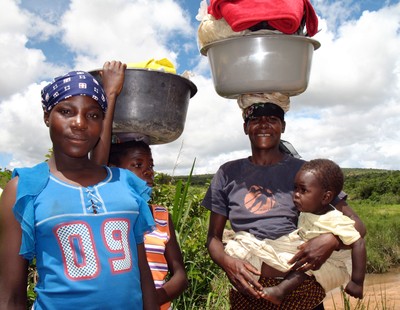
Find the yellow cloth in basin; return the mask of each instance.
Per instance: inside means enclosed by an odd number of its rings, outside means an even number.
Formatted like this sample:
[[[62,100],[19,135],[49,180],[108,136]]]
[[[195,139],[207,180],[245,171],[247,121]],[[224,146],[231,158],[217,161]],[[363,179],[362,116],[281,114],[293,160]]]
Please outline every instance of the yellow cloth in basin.
[[[168,59],[164,58],[163,58],[158,60],[152,59],[148,60],[148,61],[133,63],[128,63],[127,66],[128,69],[137,68],[143,68],[160,71],[176,74],[176,70],[173,64]]]

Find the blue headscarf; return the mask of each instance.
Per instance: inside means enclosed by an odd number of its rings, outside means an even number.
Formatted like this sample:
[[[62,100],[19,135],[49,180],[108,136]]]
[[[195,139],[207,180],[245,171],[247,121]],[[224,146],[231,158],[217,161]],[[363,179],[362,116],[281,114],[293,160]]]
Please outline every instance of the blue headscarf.
[[[104,112],[107,110],[107,103],[106,96],[102,87],[92,75],[83,71],[73,71],[62,76],[56,77],[53,82],[44,87],[41,92],[42,100],[42,107],[45,112],[49,112],[57,104],[61,101],[74,96],[88,96],[95,100],[101,107]]]

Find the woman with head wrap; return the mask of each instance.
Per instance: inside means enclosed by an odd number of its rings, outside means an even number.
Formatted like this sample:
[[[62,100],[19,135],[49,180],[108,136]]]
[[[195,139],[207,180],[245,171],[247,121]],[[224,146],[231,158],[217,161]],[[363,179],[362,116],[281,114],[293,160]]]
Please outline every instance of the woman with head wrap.
[[[242,95],[237,102],[243,111],[244,131],[249,138],[251,146],[251,156],[223,164],[213,178],[202,204],[211,211],[207,242],[207,246],[211,257],[226,273],[234,287],[230,292],[231,309],[319,309],[323,309],[322,302],[325,292],[312,276],[282,301],[282,305],[278,306],[260,297],[259,291],[265,287],[277,285],[285,274],[263,262],[260,271],[244,260],[232,257],[225,252],[222,237],[226,222],[229,220],[232,228],[236,233],[242,231],[252,234],[258,239],[276,239],[297,229],[298,212],[292,200],[295,176],[304,161],[284,153],[280,148],[280,140],[286,126],[284,119],[285,112],[289,109],[289,98],[277,93],[276,94]],[[294,263],[294,270],[301,267],[301,271],[318,270],[335,249],[339,249],[343,245],[331,234],[325,234],[317,237],[302,245],[289,263]],[[357,216],[343,200],[336,198],[336,208],[356,221],[356,228],[360,231],[361,235],[365,234],[365,228]]]
[[[0,202],[0,309],[27,309],[27,280],[29,261],[35,258],[39,279],[35,288],[37,296],[34,305],[36,309],[157,309],[155,289],[146,259],[143,243],[143,235],[154,228],[152,216],[147,206],[150,192],[144,181],[122,169],[97,165],[89,159],[89,153],[99,141],[108,100],[113,104],[122,87],[124,65],[118,62],[106,62],[103,72],[104,90],[88,72],[74,71],[57,78],[43,89],[42,96],[45,123],[49,130],[53,146],[53,153],[49,160],[31,168],[14,169],[12,180],[7,184]]]

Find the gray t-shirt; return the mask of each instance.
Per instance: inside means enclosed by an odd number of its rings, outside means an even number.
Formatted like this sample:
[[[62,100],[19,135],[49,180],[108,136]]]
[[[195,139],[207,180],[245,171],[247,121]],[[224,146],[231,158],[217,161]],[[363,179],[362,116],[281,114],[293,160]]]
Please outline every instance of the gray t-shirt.
[[[297,228],[298,212],[293,202],[294,177],[305,161],[285,154],[283,159],[279,163],[266,166],[254,165],[248,158],[227,162],[220,167],[214,177],[202,203],[208,209],[214,212],[227,217],[231,223],[232,228],[235,232],[244,231],[254,234],[259,239],[275,239],[291,232]]]

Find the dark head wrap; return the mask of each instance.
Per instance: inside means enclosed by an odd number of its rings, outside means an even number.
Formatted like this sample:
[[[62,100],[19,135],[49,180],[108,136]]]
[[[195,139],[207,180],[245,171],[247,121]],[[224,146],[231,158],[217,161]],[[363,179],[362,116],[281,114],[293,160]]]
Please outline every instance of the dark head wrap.
[[[104,112],[107,110],[107,103],[106,96],[102,87],[92,75],[83,71],[72,71],[63,76],[60,76],[54,79],[53,82],[44,87],[41,92],[42,100],[42,107],[45,112],[49,112],[55,105],[64,100],[74,96],[88,96],[95,100],[101,107]]]
[[[284,120],[284,110],[280,107],[277,105],[273,103],[256,103],[243,110],[243,118],[246,123],[248,121],[250,117],[271,116],[275,116],[281,119],[282,123]]]

